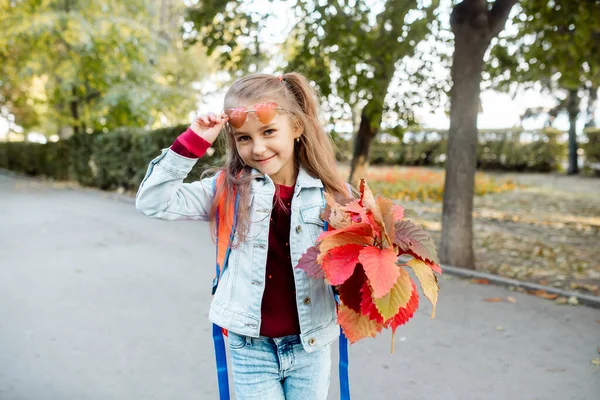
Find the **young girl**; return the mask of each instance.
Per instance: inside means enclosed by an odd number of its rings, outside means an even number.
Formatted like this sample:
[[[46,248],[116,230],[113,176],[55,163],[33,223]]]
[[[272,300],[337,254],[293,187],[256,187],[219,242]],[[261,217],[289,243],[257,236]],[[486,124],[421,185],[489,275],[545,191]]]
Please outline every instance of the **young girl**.
[[[317,95],[306,79],[297,72],[276,76],[254,73],[235,82],[225,96],[224,113],[200,115],[172,146],[151,162],[136,198],[136,208],[147,216],[168,220],[209,220],[214,228],[219,199],[231,202],[239,195],[234,242],[210,308],[209,320],[228,331],[235,389],[238,400],[257,399],[326,399],[330,380],[330,345],[339,335],[333,290],[325,281],[309,278],[305,272],[295,267],[303,254],[313,244],[325,225],[320,217],[324,204],[323,190],[340,200],[348,197],[347,187],[337,172],[332,141],[319,122]],[[222,131],[227,141],[226,163],[211,177],[187,184],[182,181]],[[223,174],[219,185],[215,184],[218,174]]]

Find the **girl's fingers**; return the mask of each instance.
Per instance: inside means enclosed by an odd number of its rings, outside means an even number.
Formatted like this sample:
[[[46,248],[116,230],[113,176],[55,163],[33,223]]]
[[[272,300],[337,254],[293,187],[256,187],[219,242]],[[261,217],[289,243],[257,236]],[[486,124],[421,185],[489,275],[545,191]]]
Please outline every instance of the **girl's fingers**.
[[[207,115],[208,120],[212,122],[215,122],[216,124],[216,116],[213,112],[209,112]]]

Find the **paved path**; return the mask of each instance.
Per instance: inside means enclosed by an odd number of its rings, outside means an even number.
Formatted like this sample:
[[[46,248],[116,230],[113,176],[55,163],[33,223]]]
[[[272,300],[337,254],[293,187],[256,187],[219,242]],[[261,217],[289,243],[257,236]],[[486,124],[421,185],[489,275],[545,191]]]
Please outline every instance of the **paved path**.
[[[132,202],[99,192],[57,188],[32,180],[19,179],[0,174],[0,400],[178,400],[217,399],[217,393],[210,325],[207,319],[214,255],[206,224],[187,222],[166,222],[149,219],[136,212]],[[594,400],[600,399],[600,370],[595,372],[591,360],[599,356],[600,336],[600,310],[582,307],[558,306],[546,300],[507,291],[501,287],[476,285],[457,279],[442,279],[437,318],[429,321],[430,305],[423,300],[417,316],[397,333],[395,354],[390,355],[390,333],[375,340],[368,340],[350,347],[352,399],[533,400],[561,399]],[[483,298],[513,295],[517,303],[486,303]],[[337,372],[334,368],[329,399],[338,399]]]

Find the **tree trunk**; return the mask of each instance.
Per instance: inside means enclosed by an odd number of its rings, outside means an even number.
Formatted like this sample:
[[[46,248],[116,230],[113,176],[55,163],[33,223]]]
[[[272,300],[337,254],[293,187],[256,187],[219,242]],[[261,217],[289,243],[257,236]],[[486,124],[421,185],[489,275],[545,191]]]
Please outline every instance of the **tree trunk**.
[[[369,163],[370,148],[372,141],[377,134],[378,133],[381,120],[381,116],[377,121],[373,121],[367,114],[368,107],[365,107],[362,112],[359,127],[353,143],[353,157],[351,163],[351,170],[348,180],[353,187],[358,188],[361,178],[366,178],[366,173]]]
[[[74,135],[75,134],[79,134],[80,132],[80,125],[78,105],[76,89],[72,87],[72,94],[73,98],[69,103],[70,108],[71,116],[73,120],[72,125]]]
[[[578,165],[577,142],[577,132],[576,128],[577,118],[579,111],[579,104],[578,91],[574,89],[569,90],[569,95],[567,109],[569,118],[568,161],[568,167],[567,174],[570,175],[577,174],[579,171]]]
[[[442,216],[442,235],[440,249],[440,261],[445,264],[471,269],[475,269],[473,245],[472,218],[475,174],[476,167],[477,118],[480,102],[480,87],[483,59],[490,42],[503,28],[515,0],[496,0],[490,10],[486,0],[464,0],[453,8],[451,19],[451,24],[455,39],[455,46],[451,74],[453,84],[450,94],[451,101],[444,196]]]

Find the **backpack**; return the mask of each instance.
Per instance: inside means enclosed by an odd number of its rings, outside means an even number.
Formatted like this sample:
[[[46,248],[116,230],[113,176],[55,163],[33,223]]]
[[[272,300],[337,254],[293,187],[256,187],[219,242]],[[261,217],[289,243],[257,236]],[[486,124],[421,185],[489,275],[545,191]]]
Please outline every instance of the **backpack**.
[[[235,202],[226,204],[225,196],[221,196],[218,202],[216,218],[216,229],[217,233],[216,242],[216,258],[215,277],[212,284],[212,295],[215,294],[221,275],[228,260],[234,236],[237,219],[237,213],[239,202],[239,197],[234,188],[235,198]],[[230,400],[230,395],[225,345],[223,335],[227,336],[227,330],[213,323],[212,333],[215,353],[219,392],[220,400]],[[350,396],[348,372],[348,341],[340,326],[339,349],[339,366],[340,400],[350,400]],[[215,194],[217,185],[224,185],[224,173],[219,173],[213,184],[213,190]],[[336,303],[339,303],[339,296],[334,289]],[[219,212],[223,210],[227,210],[222,218]],[[328,231],[328,225],[326,221],[324,225],[324,230]],[[321,189],[322,200],[325,204],[323,189]]]

